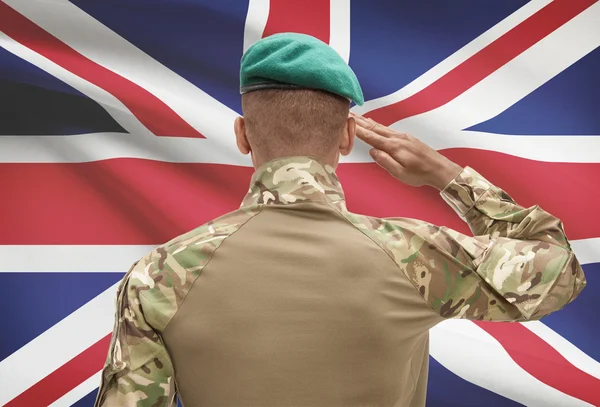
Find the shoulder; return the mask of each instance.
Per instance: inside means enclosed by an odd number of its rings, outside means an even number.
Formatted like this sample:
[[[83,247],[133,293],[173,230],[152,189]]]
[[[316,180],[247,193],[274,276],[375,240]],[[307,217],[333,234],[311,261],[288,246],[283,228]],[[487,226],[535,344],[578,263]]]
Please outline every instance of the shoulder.
[[[387,248],[390,244],[392,249],[399,246],[395,242],[405,241],[416,236],[432,236],[440,233],[441,228],[427,222],[415,219],[407,218],[381,218],[353,213],[344,210],[343,214],[346,219],[366,235],[377,243]],[[417,242],[413,242],[412,246]]]
[[[346,212],[344,216],[357,228],[377,244],[394,262],[397,266],[416,288],[426,285],[431,277],[431,270],[437,266],[449,262],[463,262],[468,261],[466,253],[457,242],[463,235],[445,227],[441,227],[422,220],[407,218],[379,218]],[[478,246],[472,250],[482,250]]]
[[[168,242],[160,246],[153,251],[158,254],[167,255],[175,259],[184,263],[190,253],[194,253],[198,255],[210,253],[215,248],[219,246],[221,242],[235,232],[249,220],[258,214],[261,209],[260,205],[245,207],[226,214],[175,238]],[[197,261],[201,259],[194,256],[193,260]]]
[[[346,219],[365,235],[372,240],[384,250],[397,264],[412,254],[410,248],[415,243],[410,241],[415,235],[415,231],[419,229],[425,229],[429,226],[435,227],[419,220],[404,218],[381,218],[353,213],[344,210],[343,214]],[[426,233],[434,233],[433,228]]]
[[[420,253],[437,254],[440,249],[460,258],[461,248],[473,253],[481,251],[482,247],[471,239],[461,233],[446,227],[437,225],[421,220],[409,218],[379,218],[350,213],[346,212],[345,217],[360,230],[375,241],[397,261],[405,264],[407,257]]]
[[[151,251],[148,255],[139,260],[130,270],[124,278],[130,292],[135,292],[144,310],[144,314],[149,323],[156,329],[163,330],[178,309],[181,303],[204,268],[209,262],[213,254],[226,238],[230,236],[238,230],[249,220],[260,213],[260,206],[253,206],[238,209],[209,222],[175,238]]]

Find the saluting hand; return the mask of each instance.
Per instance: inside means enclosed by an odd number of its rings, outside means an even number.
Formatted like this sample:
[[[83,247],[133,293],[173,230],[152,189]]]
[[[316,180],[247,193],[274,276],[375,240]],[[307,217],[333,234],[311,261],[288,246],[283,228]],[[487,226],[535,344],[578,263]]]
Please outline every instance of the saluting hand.
[[[370,154],[377,164],[386,170],[393,176],[404,183],[413,186],[429,185],[441,190],[462,171],[461,167],[413,136],[395,131],[376,122],[351,112],[350,116],[355,119],[357,125],[356,136],[375,148],[370,149]]]

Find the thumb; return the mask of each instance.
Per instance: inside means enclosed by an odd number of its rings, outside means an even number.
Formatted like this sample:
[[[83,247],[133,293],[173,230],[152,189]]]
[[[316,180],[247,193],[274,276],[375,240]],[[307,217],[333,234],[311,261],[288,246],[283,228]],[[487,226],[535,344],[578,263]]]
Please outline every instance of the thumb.
[[[397,177],[401,176],[401,175],[404,170],[403,166],[393,158],[389,154],[384,151],[373,148],[370,150],[370,154],[377,164],[390,173],[392,176]]]

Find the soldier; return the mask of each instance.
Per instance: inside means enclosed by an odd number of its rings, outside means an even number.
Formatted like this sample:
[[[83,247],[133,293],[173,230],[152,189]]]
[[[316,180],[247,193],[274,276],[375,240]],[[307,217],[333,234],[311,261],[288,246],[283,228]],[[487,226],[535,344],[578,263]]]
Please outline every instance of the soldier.
[[[243,115],[234,122],[239,151],[250,155],[256,169],[240,208],[176,238],[152,251],[129,270],[118,289],[114,331],[95,406],[175,406],[177,393],[185,406],[425,406],[428,365],[428,329],[447,318],[499,321],[522,321],[538,319],[569,304],[585,286],[585,277],[565,235],[560,220],[536,206],[524,208],[470,167],[462,168],[410,135],[400,133],[349,112],[350,100],[363,104],[363,95],[355,74],[333,49],[313,37],[290,33],[274,35],[256,43],[244,54],[240,68]],[[381,219],[348,212],[335,168],[340,155],[351,151],[355,134],[371,146],[374,160],[401,182],[414,186],[428,185],[438,189],[442,198],[468,223],[475,237],[413,219]]]

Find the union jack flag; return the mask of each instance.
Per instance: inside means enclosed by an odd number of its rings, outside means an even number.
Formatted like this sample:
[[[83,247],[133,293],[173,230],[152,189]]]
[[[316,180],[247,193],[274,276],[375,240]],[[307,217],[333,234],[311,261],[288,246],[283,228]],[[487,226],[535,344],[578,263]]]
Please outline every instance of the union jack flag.
[[[600,113],[600,2],[591,0],[413,1],[375,0],[125,0],[0,0],[0,327],[0,406],[92,406],[112,329],[116,285],[131,264],[159,244],[238,207],[252,172],[250,160],[236,151],[232,120],[241,113],[238,78],[242,52],[262,36],[288,31],[308,33],[329,43],[352,66],[362,85],[367,103],[354,111],[418,137],[461,165],[471,165],[525,206],[538,204],[562,220],[589,282],[578,300],[540,322],[492,324],[457,320],[444,322],[432,330],[428,406],[600,406],[600,305]],[[355,151],[338,167],[350,210],[382,217],[397,216],[419,218],[468,233],[467,227],[432,190],[411,188],[396,182],[370,161],[367,146],[358,141]]]

